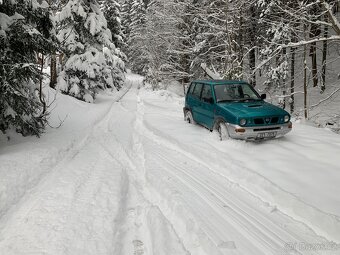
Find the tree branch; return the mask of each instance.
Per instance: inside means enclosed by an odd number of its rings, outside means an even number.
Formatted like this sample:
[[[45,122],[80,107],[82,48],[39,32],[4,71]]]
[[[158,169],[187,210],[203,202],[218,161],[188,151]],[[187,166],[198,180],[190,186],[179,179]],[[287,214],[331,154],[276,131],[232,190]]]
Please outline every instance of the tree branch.
[[[340,24],[336,17],[333,15],[331,6],[324,0],[320,0],[321,3],[327,14],[330,21],[332,25],[332,27],[337,34],[338,35],[340,36]]]

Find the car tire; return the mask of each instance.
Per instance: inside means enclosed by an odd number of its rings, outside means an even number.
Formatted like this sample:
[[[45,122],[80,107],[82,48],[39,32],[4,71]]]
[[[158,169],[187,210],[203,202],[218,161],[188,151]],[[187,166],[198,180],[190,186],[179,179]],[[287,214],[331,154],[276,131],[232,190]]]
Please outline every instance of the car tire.
[[[196,124],[195,120],[193,118],[192,114],[190,110],[187,110],[185,113],[184,120],[186,121],[190,124]]]
[[[219,137],[221,141],[226,140],[228,140],[230,138],[227,127],[226,123],[223,121],[219,121],[216,125],[216,129],[218,133]]]

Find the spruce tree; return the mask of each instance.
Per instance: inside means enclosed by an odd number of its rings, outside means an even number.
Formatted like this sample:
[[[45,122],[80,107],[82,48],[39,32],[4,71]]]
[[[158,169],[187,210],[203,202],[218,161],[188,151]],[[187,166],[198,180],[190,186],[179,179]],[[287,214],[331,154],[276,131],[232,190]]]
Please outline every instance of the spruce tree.
[[[37,90],[39,90],[38,84],[42,77],[42,74],[39,69],[37,58],[37,53],[47,54],[53,50],[53,45],[50,34],[52,26],[46,3],[42,6],[35,1],[25,1],[4,0],[0,5],[0,109],[0,130],[3,132],[12,128],[23,135],[34,135],[39,136],[43,130],[47,121],[46,118],[46,113],[43,113],[43,105],[39,100]]]
[[[112,36],[110,31],[107,27],[107,23],[98,3],[96,0],[70,0],[63,8],[57,17],[58,31],[57,35],[66,57],[63,71],[59,74],[57,88],[65,93],[87,102],[93,102],[98,91],[108,88],[115,87],[119,89],[122,85],[124,81],[124,63],[119,56],[120,52],[112,42]]]
[[[101,10],[102,10],[107,21],[107,26],[109,30],[110,30],[112,34],[112,38],[113,42],[117,48],[121,49],[123,45],[123,35],[121,21],[121,16],[120,11],[121,7],[119,3],[115,0],[102,0],[101,6]]]
[[[131,16],[132,4],[133,0],[124,0],[122,3],[122,10],[121,15],[122,19],[121,24],[122,22],[123,43],[124,41],[123,47],[123,51],[126,52],[128,51],[124,51],[127,49],[127,42],[130,35],[131,29],[130,30],[131,20]]]

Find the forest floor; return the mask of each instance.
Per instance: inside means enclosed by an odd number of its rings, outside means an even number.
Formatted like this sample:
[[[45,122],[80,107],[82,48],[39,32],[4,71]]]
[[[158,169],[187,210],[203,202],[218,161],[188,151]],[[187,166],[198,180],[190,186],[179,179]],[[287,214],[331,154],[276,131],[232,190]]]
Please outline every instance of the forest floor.
[[[168,90],[152,91],[142,87],[142,77],[130,74],[125,89],[116,94],[99,96],[95,104],[87,104],[66,96],[58,94],[54,103],[50,122],[53,127],[63,122],[59,129],[49,128],[41,138],[12,136],[10,141],[4,141],[4,136],[0,136],[0,254],[60,254],[169,255],[190,254],[194,255],[241,254],[251,255],[278,254],[340,254],[340,136],[328,130],[295,123],[292,132],[282,138],[258,143],[233,140],[219,141],[217,134],[202,127],[184,122],[182,110],[184,98]]]

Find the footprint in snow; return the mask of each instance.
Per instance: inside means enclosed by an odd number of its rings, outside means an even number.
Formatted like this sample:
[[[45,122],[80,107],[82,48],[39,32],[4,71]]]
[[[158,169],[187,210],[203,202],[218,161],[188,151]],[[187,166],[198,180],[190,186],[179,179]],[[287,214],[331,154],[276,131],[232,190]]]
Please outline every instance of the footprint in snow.
[[[224,249],[236,249],[236,246],[234,241],[224,241],[220,243],[219,243],[218,247]]]
[[[133,255],[143,255],[144,253],[144,243],[140,240],[133,240],[132,242],[134,247],[134,251]]]

